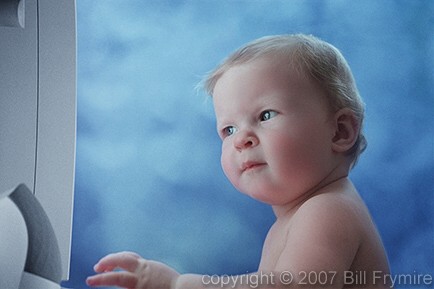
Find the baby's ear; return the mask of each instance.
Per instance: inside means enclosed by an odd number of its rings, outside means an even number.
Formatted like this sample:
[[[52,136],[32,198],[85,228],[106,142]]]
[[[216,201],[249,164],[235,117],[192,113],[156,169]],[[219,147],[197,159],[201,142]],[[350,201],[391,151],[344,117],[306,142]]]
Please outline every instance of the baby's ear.
[[[334,136],[332,140],[332,147],[333,151],[340,153],[345,152],[351,149],[357,140],[360,126],[359,122],[355,116],[353,111],[348,108],[343,108],[336,112],[334,117],[335,127],[335,132]]]

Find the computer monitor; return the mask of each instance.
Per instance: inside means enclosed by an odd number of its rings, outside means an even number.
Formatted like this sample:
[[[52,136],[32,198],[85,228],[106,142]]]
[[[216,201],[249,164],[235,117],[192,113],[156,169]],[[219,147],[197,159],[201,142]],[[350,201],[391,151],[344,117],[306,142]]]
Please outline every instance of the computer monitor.
[[[75,154],[76,118],[76,15],[74,0],[1,0],[0,8],[0,192],[9,190],[21,183],[25,183],[35,195],[47,213],[56,234],[61,252],[63,279],[67,280],[69,276],[70,250],[71,241]]]

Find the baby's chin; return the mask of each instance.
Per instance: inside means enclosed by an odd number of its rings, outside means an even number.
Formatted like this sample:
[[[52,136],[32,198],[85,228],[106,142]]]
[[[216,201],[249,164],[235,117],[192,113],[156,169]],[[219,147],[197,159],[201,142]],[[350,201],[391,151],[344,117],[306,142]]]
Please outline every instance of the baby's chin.
[[[254,188],[256,189],[245,190],[243,191],[239,189],[239,191],[248,196],[258,201],[266,204],[272,206],[278,206],[285,205],[289,200],[287,193],[272,193],[272,190],[266,188],[260,189],[262,188]]]

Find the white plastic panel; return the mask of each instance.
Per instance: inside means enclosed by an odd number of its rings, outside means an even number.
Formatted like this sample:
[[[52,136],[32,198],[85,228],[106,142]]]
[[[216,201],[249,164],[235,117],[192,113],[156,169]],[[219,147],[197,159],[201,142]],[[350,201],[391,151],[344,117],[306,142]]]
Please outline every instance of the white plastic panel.
[[[37,103],[37,1],[27,1],[25,17],[26,28],[0,26],[0,191],[5,191],[15,187],[20,183],[25,183],[30,189],[34,190],[34,181],[36,138]]]
[[[62,260],[63,279],[67,280],[69,275],[70,251],[72,224],[75,152],[76,96],[76,45],[75,0],[6,0],[11,5],[20,5],[26,9],[8,5],[11,15],[3,11],[0,15],[0,192],[8,190],[24,182],[35,194],[44,208],[51,221],[58,239]],[[21,27],[18,15],[19,11],[24,12],[24,27]],[[18,25],[14,25],[14,19],[18,19]]]
[[[27,231],[25,221],[21,213],[12,200],[7,197],[0,196],[0,227],[2,231],[0,235],[0,262],[0,288],[18,288],[20,283],[26,260],[28,242]]]
[[[38,135],[35,192],[36,197],[40,200],[50,219],[59,242],[63,266],[63,279],[67,281],[69,273],[70,247],[72,227],[72,219],[75,158],[76,106],[76,35],[75,12],[75,1],[67,0],[39,0],[39,92]]]
[[[25,0],[0,0],[0,26],[18,27],[25,28]]]
[[[25,272],[22,275],[22,277],[19,289],[61,289],[60,285],[48,280],[32,274]]]

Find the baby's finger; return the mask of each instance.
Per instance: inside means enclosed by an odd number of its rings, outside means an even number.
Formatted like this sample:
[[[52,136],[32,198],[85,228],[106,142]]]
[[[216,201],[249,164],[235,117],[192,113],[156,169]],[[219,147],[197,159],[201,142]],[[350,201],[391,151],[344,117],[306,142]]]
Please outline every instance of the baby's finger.
[[[87,278],[86,281],[87,285],[92,287],[109,286],[114,286],[126,288],[136,288],[137,282],[137,278],[133,273],[122,271],[124,272],[114,272],[104,273],[92,276]]]
[[[118,253],[110,254],[104,257],[93,267],[96,272],[104,272],[111,271],[117,268],[123,269],[130,272],[134,272],[136,270],[139,263],[140,256],[134,253],[128,252],[122,252]]]

